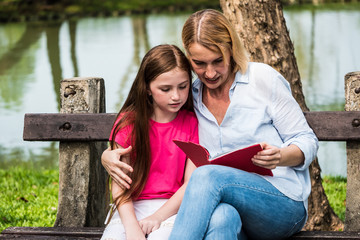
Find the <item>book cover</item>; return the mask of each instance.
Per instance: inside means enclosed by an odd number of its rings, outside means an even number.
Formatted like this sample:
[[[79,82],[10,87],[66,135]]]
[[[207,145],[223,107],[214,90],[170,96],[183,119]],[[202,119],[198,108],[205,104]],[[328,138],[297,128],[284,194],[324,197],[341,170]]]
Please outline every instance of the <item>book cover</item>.
[[[258,152],[262,150],[261,145],[257,144],[230,152],[222,154],[211,159],[209,159],[210,155],[207,149],[200,145],[192,142],[188,142],[177,140],[172,140],[187,156],[194,164],[198,167],[209,164],[214,164],[232,167],[243,170],[249,172],[253,172],[258,174],[265,175],[273,176],[272,171],[268,169],[254,165],[251,159]]]

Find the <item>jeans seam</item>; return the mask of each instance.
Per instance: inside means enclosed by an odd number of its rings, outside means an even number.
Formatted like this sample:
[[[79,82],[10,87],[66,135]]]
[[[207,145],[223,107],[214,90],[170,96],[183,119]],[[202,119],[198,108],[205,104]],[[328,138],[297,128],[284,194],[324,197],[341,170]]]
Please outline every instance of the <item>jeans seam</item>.
[[[264,189],[257,188],[248,186],[240,183],[237,183],[227,184],[226,183],[222,185],[219,190],[221,191],[225,188],[227,187],[236,186],[248,189],[254,190],[260,192],[262,192],[266,194],[275,196],[286,197],[284,194],[279,191],[279,193],[276,193],[267,191]]]
[[[221,202],[221,198],[217,197],[218,199],[217,204],[215,201],[212,207],[214,209],[213,212],[214,212],[216,208]],[[208,230],[209,225],[210,223],[211,217],[210,217],[207,222],[207,228],[203,235],[201,239],[205,239],[204,238]],[[220,194],[218,194],[222,191],[222,187],[217,191],[218,195],[217,193],[216,196],[220,196]]]

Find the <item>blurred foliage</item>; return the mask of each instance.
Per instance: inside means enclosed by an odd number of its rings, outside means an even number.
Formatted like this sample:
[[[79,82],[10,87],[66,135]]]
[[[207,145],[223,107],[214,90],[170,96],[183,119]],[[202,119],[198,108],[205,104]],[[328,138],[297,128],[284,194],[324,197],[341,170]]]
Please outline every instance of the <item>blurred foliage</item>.
[[[35,1],[29,0],[0,0],[0,21],[6,22],[11,21],[51,20],[57,19],[61,19],[69,17],[96,16],[115,16],[125,14],[139,13],[160,12],[190,11],[203,8],[220,8],[219,0],[136,0],[68,0],[39,0]]]
[[[116,16],[126,14],[142,14],[158,12],[194,11],[205,8],[211,8],[220,9],[220,0],[0,0],[0,22],[50,20],[63,19],[73,17],[96,16]],[[349,9],[354,9],[353,4],[359,10],[360,0],[281,0],[282,5],[297,8],[297,6],[308,6],[308,8],[315,8],[327,5],[338,8],[340,4],[346,6],[350,5]]]

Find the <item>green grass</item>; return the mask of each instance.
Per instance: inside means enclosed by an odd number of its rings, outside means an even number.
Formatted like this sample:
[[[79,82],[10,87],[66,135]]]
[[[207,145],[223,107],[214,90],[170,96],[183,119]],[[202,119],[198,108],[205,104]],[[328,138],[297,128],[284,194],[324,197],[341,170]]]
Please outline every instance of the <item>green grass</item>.
[[[323,186],[331,206],[336,214],[337,214],[342,221],[344,221],[345,217],[346,199],[346,184],[347,182],[346,178],[338,176],[336,177],[324,176],[323,179]]]
[[[20,226],[43,227],[53,226],[56,218],[56,214],[58,199],[58,175],[59,173],[57,169],[51,170],[47,170],[19,167],[4,170],[0,168],[0,232],[6,228],[12,226]],[[331,205],[337,215],[343,220],[345,216],[346,182],[346,178],[340,177],[323,176],[323,185]]]
[[[4,170],[0,169],[0,232],[4,229],[11,226],[53,226],[56,217],[58,192],[58,170],[41,170],[25,168],[13,168]]]

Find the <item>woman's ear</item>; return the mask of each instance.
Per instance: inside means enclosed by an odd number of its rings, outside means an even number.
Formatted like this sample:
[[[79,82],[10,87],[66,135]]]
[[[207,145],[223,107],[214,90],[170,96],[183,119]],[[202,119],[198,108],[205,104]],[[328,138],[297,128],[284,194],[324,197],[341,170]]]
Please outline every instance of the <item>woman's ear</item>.
[[[152,94],[150,90],[149,89],[147,90],[148,96],[149,96],[153,95]]]

